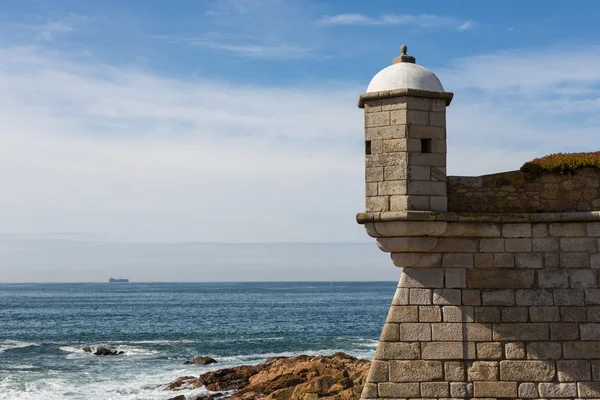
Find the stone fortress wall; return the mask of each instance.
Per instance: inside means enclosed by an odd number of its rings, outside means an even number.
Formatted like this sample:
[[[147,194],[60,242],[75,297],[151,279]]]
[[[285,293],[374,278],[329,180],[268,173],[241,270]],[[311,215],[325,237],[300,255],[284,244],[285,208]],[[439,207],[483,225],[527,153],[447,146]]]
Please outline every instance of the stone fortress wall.
[[[533,175],[519,171],[506,172],[476,177],[468,177],[450,176],[447,180],[448,209],[457,212],[485,213],[528,212],[555,212],[600,210],[600,171],[591,167],[566,173],[548,173],[541,175]]]
[[[446,177],[445,125],[437,115],[452,100],[452,93],[445,92],[435,75],[421,67],[416,68],[404,47],[402,56],[376,76],[358,102],[365,112],[366,188],[366,212],[357,214],[357,218],[382,251],[390,253],[393,264],[403,269],[363,393],[362,398],[491,399],[557,399],[600,398],[600,214],[596,190],[600,179],[596,170],[582,170],[569,175],[548,174],[533,178],[517,171],[474,178]]]

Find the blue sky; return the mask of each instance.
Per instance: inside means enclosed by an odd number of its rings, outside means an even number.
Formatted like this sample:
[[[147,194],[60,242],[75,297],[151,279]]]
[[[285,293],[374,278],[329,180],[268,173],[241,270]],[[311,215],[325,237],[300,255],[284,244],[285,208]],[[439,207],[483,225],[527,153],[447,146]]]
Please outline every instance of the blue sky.
[[[599,144],[600,43],[596,18],[600,10],[598,2],[368,1],[207,0],[203,1],[58,1],[6,0],[0,3],[0,164],[2,234],[8,235],[125,242],[364,242],[371,241],[353,218],[363,207],[362,115],[355,102],[374,74],[391,63],[404,42],[418,62],[435,72],[455,98],[448,111],[448,165],[450,174],[475,175],[519,168],[526,160],[552,152],[598,150]]]

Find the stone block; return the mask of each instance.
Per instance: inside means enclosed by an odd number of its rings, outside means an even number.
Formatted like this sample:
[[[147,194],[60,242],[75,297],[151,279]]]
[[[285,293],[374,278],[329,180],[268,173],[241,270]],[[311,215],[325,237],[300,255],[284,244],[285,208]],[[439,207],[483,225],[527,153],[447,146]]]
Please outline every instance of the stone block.
[[[533,286],[534,280],[534,270],[505,270],[483,269],[467,270],[467,285],[471,288],[492,288],[496,289],[507,288],[528,288]]]
[[[561,306],[584,306],[584,291],[577,289],[554,289],[554,304]],[[595,290],[594,288],[589,290]]]
[[[462,304],[465,305],[471,305],[476,306],[481,304],[481,291],[476,289],[463,289],[462,292]]]
[[[507,343],[505,346],[505,350],[506,358],[509,359],[524,359],[526,356],[525,347],[524,343],[520,342],[510,342],[512,343]]]
[[[451,361],[444,363],[444,373],[446,381],[460,381],[464,380],[465,376],[465,366],[463,362]]]
[[[429,113],[430,125],[432,126],[445,127],[446,125],[446,113],[444,112],[431,112]]]
[[[425,382],[420,384],[421,390],[421,397],[430,398],[443,398],[449,396],[449,382]]]
[[[404,323],[400,325],[399,331],[400,335],[400,340],[405,341],[431,341],[431,324],[427,323]]]
[[[557,238],[549,237],[542,238],[536,238],[532,239],[532,251],[536,252],[540,251],[547,252],[553,252],[558,251],[559,243]]]
[[[407,120],[407,114],[405,110],[392,110],[394,111],[389,111],[390,115],[390,124],[394,126],[406,126],[408,125]]]
[[[383,180],[390,181],[407,180],[406,167],[402,165],[397,165],[393,166],[387,166],[383,167],[383,177],[382,182]],[[382,168],[382,167],[373,167],[376,168]]]
[[[592,373],[592,379],[595,381],[600,381],[600,360],[593,360],[591,361]]]
[[[420,289],[414,288],[410,289],[409,296],[409,304],[414,305],[432,305],[433,291],[432,289]]]
[[[443,306],[443,322],[473,322],[474,318],[473,313],[474,313],[473,306]]]
[[[512,341],[522,341],[545,340],[549,340],[549,328],[547,324],[543,323],[499,323],[493,325],[493,340]]]
[[[600,269],[600,254],[591,254],[590,257],[590,267],[596,269]]]
[[[512,307],[505,307],[501,308],[501,318],[502,322],[528,322],[528,307],[510,306]]]
[[[444,270],[440,268],[404,268],[402,274],[399,285],[399,287],[418,288],[440,288],[444,287]]]
[[[409,138],[416,138],[420,139],[422,138],[426,139],[439,140],[446,140],[446,127],[440,127],[420,125],[408,125],[407,128],[407,134]]]
[[[391,323],[417,322],[418,322],[419,318],[419,306],[391,306],[387,316],[386,322]]]
[[[500,322],[501,320],[500,311],[500,307],[474,307],[474,322]]]
[[[564,237],[560,239],[560,250],[566,252],[587,252],[592,253],[597,251],[597,238],[581,237]]]
[[[569,237],[586,236],[586,222],[576,222],[568,223],[562,222],[560,223],[553,223],[549,224],[549,234],[552,236]]]
[[[365,101],[364,106],[364,112],[367,113],[378,112],[382,111],[381,108],[382,103],[381,99],[373,99],[375,100],[371,100]]]
[[[559,259],[559,253],[557,252],[547,252],[545,253],[544,254],[544,263],[546,268],[557,268],[560,266]]]
[[[501,342],[485,342],[481,343],[476,343],[477,355],[477,359],[488,360],[496,360],[501,359],[503,355],[502,346]]]
[[[407,360],[418,359],[420,356],[420,348],[419,343],[395,342],[380,342],[377,347],[374,359],[377,360],[393,360],[402,359]]]
[[[400,340],[399,333],[399,326],[398,324],[386,323],[383,328],[382,333],[380,337],[380,341],[385,342],[396,342]]]
[[[442,181],[446,182],[447,180],[446,171],[446,167],[431,167],[431,180],[438,181]],[[446,153],[445,149],[445,141],[434,141],[432,145],[434,153]],[[441,143],[444,143],[443,152],[441,149]]]
[[[381,237],[377,239],[377,244],[380,249],[385,252],[404,252],[413,253],[433,251],[437,245],[438,239],[434,237]]]
[[[584,321],[586,320],[590,322],[600,322],[600,306],[588,306],[583,310],[587,312],[586,316],[584,317]]]
[[[436,342],[422,342],[422,358],[425,360],[445,360],[468,359],[474,359],[476,355],[476,350],[475,343],[465,342],[443,342],[440,341]]]
[[[600,398],[600,382],[577,382],[578,388],[579,397],[584,398]]]
[[[382,167],[367,167],[365,170],[365,178],[366,182],[374,182],[383,181],[384,179],[384,168]]]
[[[370,150],[371,154],[376,154],[383,153],[383,141],[381,140],[374,140],[370,141]]]
[[[372,211],[376,212],[381,211],[388,211],[389,207],[388,196],[376,196],[374,197],[366,197],[366,211]]]
[[[409,165],[431,166],[434,167],[446,167],[446,154],[432,153],[408,153],[408,161]]]
[[[490,252],[494,253],[499,252],[497,253],[505,251],[504,246],[504,240],[506,239],[499,238],[495,238],[485,239],[485,238],[480,240],[480,251],[483,252]]]
[[[502,228],[502,233],[503,237],[508,238],[525,238],[532,237],[532,227],[530,223],[510,223],[508,224],[504,224]]]
[[[403,152],[399,152],[397,153],[391,153],[373,154],[365,156],[365,167],[369,168],[370,167],[401,166],[407,166],[407,153]]]
[[[407,131],[406,126],[401,126],[396,125],[392,126],[370,127],[365,129],[365,140],[377,140],[394,139],[407,138]]]
[[[551,340],[577,340],[579,337],[579,325],[576,323],[570,323],[565,322],[561,323],[552,323],[548,326],[550,327]]]
[[[520,253],[525,252],[532,252],[532,238],[506,238],[505,241],[505,248],[506,252],[516,252]]]
[[[406,124],[411,125],[421,125],[428,126],[430,125],[429,116],[429,112],[424,111],[412,110],[408,110],[404,113],[406,113]],[[392,119],[394,118],[392,115]]]
[[[568,341],[563,343],[563,353],[565,359],[596,359],[600,358],[600,342],[594,341]]]
[[[413,180],[422,181],[430,180],[431,178],[431,167],[425,166],[414,166],[412,165],[408,167],[408,175],[409,179]]]
[[[454,268],[445,270],[445,286],[448,288],[466,288],[466,270],[462,268]]]
[[[474,396],[477,398],[515,398],[517,395],[517,382],[495,382],[475,381],[474,384]]]
[[[392,305],[396,306],[399,305],[405,305],[409,304],[409,289],[403,288],[397,288],[394,296],[392,301]]]
[[[442,260],[442,266],[445,268],[473,268],[474,265],[473,254],[467,253],[458,253],[454,254],[450,253],[444,253]]]
[[[494,268],[512,268],[515,266],[514,259],[514,255],[511,253],[494,253],[493,256],[493,263]]]
[[[474,266],[477,268],[494,268],[494,254],[490,253],[476,253],[473,255],[474,259]]]
[[[538,386],[539,395],[543,398],[562,398],[577,397],[577,383],[540,383]]]
[[[432,331],[432,341],[461,341],[466,340],[475,342],[480,341],[487,341],[491,340],[491,324],[467,323],[439,323],[431,325]]]
[[[406,101],[405,100],[406,109],[415,110],[432,111],[432,103],[434,99],[425,98],[411,97],[405,97]]]
[[[600,323],[583,323],[579,325],[580,331],[580,340],[600,340]]]
[[[368,197],[372,197],[377,196],[378,193],[377,184],[376,182],[370,182],[372,183],[367,182],[365,186],[365,195]]]
[[[467,373],[469,381],[498,381],[498,362],[492,361],[476,361],[471,363],[470,364]]]
[[[433,304],[440,305],[461,305],[461,289],[434,289],[433,298]]]
[[[585,253],[559,253],[560,261],[560,266],[563,268],[590,268],[590,258],[589,254]]]
[[[462,222],[453,222],[448,224],[448,227],[445,233],[445,236],[460,237],[483,238],[499,238],[501,234],[500,224],[477,222],[478,223]]]
[[[430,210],[430,196],[400,195],[392,195],[390,198],[390,210],[393,211],[418,210]]]
[[[451,382],[450,385],[450,394],[452,398],[471,398],[473,395],[473,384],[464,382]]]
[[[527,268],[540,269],[543,267],[543,263],[542,254],[536,253],[514,253],[515,265],[516,268]]]
[[[380,361],[374,360],[371,365],[367,381],[375,383],[380,382],[385,382],[389,380],[388,373],[388,363],[384,361]]]
[[[537,271],[538,283],[539,288],[564,288],[569,287],[569,277],[568,270],[562,269],[547,268]]]
[[[378,391],[379,397],[384,398],[404,398],[419,397],[419,383],[403,383],[383,382],[378,384]]]
[[[510,289],[504,289],[500,290],[487,290],[482,292],[482,305],[492,305],[511,306],[515,304],[515,297],[514,290]]]
[[[586,313],[586,308],[576,307],[561,307],[561,320],[567,322],[585,322],[587,319]],[[587,309],[590,310],[590,306]]]
[[[541,307],[537,306],[535,307],[530,307],[529,310],[530,320],[533,322],[555,322],[560,321],[559,307],[555,306],[543,306]]]
[[[377,183],[378,187],[378,191],[379,195],[402,195],[407,194],[407,182],[409,181],[403,180],[398,180],[396,181],[383,181]]]
[[[365,383],[362,393],[361,398],[366,399],[374,399],[378,397],[377,383]]]
[[[380,112],[366,113],[364,117],[365,124],[365,128],[385,126],[390,125],[390,111],[382,111]]]
[[[570,271],[570,286],[573,288],[597,288],[597,282],[598,280],[597,275],[597,271],[592,269],[574,269]]]
[[[510,381],[533,381],[542,382],[553,381],[555,374],[554,362],[550,361],[509,360],[500,362],[500,379]]]
[[[402,109],[403,110],[407,108],[407,99],[409,99],[405,96],[401,96],[403,97],[395,97],[383,99],[381,99],[381,105],[382,111],[398,110]]]
[[[521,398],[536,398],[538,397],[538,393],[537,386],[535,383],[521,383],[518,388],[518,396]]]
[[[560,359],[562,355],[562,348],[560,342],[531,342],[526,345],[527,359],[551,360]]]
[[[392,253],[391,257],[394,264],[395,265],[401,268],[436,268],[441,266],[442,255],[439,253]]]
[[[437,306],[419,306],[419,322],[438,322],[442,321],[442,311],[441,307]]]
[[[591,367],[589,361],[581,360],[557,360],[557,373],[558,381],[565,382],[587,381],[591,380]]]
[[[410,151],[408,147],[409,147],[411,143],[409,139],[386,139],[381,141],[381,146],[382,152],[388,153],[392,153]],[[373,148],[373,143],[372,141],[371,148],[372,153],[374,153]],[[420,151],[420,142],[419,145],[419,149],[414,151]]]
[[[516,290],[515,294],[516,300],[516,304],[522,306],[546,306],[554,304],[553,291],[550,289],[530,289],[526,290]]]
[[[548,228],[547,224],[543,223],[537,223],[539,224],[534,224],[532,227],[532,236],[536,238],[544,237],[548,236]]]
[[[436,361],[414,360],[408,361],[403,360],[399,361],[391,361],[389,366],[390,370],[390,380],[394,382],[422,382],[439,380],[443,378],[443,370],[441,361]]]
[[[444,237],[438,239],[436,248],[435,249],[436,252],[449,253],[474,253],[478,251],[479,245],[479,239],[463,238],[454,238]],[[472,254],[470,258],[472,259]],[[471,263],[472,266],[472,260]]]
[[[408,181],[407,193],[410,195],[417,195],[440,196],[446,196],[447,192],[446,186],[446,182],[432,181]],[[403,193],[390,193],[393,194],[405,194]]]
[[[600,305],[600,289],[585,289],[585,301],[586,305]],[[581,304],[576,304],[579,305],[583,305]]]
[[[598,237],[600,237],[600,222],[588,222],[586,225],[587,236]]]

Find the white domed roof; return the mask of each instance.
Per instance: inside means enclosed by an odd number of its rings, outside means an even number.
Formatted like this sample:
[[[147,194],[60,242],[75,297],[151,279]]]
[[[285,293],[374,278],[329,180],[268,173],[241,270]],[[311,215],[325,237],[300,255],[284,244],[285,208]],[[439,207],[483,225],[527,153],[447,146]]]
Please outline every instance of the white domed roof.
[[[401,47],[402,55],[394,59],[394,64],[385,68],[375,75],[369,84],[367,89],[367,93],[372,92],[384,91],[398,89],[413,89],[444,92],[444,89],[440,81],[434,73],[419,65],[415,64],[415,58],[406,54],[407,49],[405,45]]]

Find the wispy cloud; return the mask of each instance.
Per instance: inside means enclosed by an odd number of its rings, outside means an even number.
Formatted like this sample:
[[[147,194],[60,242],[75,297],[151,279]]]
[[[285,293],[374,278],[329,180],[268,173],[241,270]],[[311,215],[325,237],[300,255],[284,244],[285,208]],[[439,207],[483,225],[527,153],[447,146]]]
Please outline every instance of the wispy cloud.
[[[357,13],[352,13],[348,14],[342,14],[331,16],[323,16],[317,23],[324,25],[336,26],[343,25],[400,25],[415,26],[423,28],[455,28],[459,30],[465,30],[473,27],[473,21],[464,21],[451,17],[447,17],[430,14],[415,15],[411,14],[385,14],[377,17],[373,17]]]
[[[16,25],[20,28],[37,32],[37,37],[39,40],[52,41],[57,35],[69,33],[73,31],[77,25],[89,22],[89,17],[82,15],[73,13],[69,13],[60,17],[54,16],[47,19],[43,22],[39,24],[29,25]]]
[[[191,40],[189,43],[194,46],[198,46],[203,47],[217,51],[221,51],[245,57],[267,59],[284,59],[305,58],[311,55],[312,50],[307,48],[303,48],[296,46],[282,44],[278,45],[252,44],[241,44],[196,40]]]

